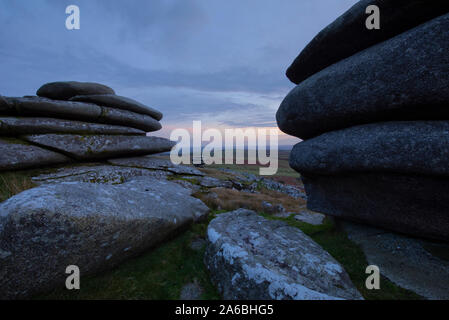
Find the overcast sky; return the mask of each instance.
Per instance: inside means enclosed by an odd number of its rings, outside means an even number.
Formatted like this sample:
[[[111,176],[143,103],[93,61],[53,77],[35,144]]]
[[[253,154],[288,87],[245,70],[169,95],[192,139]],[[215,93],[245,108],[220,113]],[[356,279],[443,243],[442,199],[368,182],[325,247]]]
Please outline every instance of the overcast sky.
[[[60,80],[70,80],[100,82],[110,86],[120,95],[128,96],[164,112],[163,130],[157,134],[168,137],[173,128],[192,128],[192,120],[202,120],[205,127],[276,127],[275,113],[282,99],[294,86],[285,76],[285,70],[305,45],[323,28],[354,4],[356,0],[127,0],[1,0],[0,21],[0,95],[17,96],[34,94],[42,83]],[[81,30],[68,31],[65,26],[65,8],[72,4],[78,5],[81,12]],[[283,136],[279,143],[295,143],[296,139]]]

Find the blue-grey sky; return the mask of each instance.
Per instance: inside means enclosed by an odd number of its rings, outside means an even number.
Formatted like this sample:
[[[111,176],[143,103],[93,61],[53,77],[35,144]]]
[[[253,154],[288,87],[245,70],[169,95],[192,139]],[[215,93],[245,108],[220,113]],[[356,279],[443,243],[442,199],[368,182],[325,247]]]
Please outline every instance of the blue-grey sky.
[[[191,128],[193,120],[202,120],[205,127],[276,127],[275,113],[282,99],[294,86],[285,76],[285,70],[305,45],[323,28],[354,4],[356,0],[111,0],[1,0],[0,19],[0,95],[17,96],[34,94],[42,83],[61,80],[93,81],[109,85],[120,95],[128,96],[158,109],[164,113],[162,136],[168,136],[172,128]],[[72,4],[78,5],[81,12],[81,29],[69,31],[65,26],[65,8]],[[293,143],[298,140],[284,136],[279,143]]]

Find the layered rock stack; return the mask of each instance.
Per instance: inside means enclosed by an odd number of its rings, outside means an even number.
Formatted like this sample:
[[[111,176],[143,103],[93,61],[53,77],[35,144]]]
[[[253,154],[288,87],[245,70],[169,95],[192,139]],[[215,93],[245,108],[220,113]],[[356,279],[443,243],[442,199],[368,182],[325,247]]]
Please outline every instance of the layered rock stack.
[[[26,96],[21,98],[0,96],[0,170],[11,170],[38,167],[75,161],[97,160],[129,156],[152,154],[168,151],[174,146],[174,142],[160,137],[146,136],[146,132],[152,132],[161,129],[161,112],[128,98],[116,95],[113,89],[97,83],[65,82],[55,82],[43,85],[37,92],[37,96]]]
[[[358,3],[315,37],[288,69],[287,76],[298,85],[285,98],[276,114],[280,130],[304,140],[295,146],[291,154],[290,165],[302,175],[308,197],[308,207],[313,210],[418,236],[449,240],[449,2],[445,1],[363,1]],[[366,7],[372,4],[378,5],[381,13],[381,30],[369,30],[365,27]]]

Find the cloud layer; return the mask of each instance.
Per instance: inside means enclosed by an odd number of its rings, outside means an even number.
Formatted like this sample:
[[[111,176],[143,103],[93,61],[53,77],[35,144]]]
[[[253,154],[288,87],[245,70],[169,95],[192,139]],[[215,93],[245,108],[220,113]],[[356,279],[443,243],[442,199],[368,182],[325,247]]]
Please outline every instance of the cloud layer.
[[[293,86],[283,74],[294,58],[313,36],[357,1],[353,0],[282,0],[230,0],[226,1],[204,0],[161,0],[157,1],[129,0],[66,0],[3,0],[0,15],[0,68],[2,72],[0,79],[0,94],[9,96],[33,94],[40,85],[46,82],[60,80],[94,81],[104,83],[114,88],[118,94],[129,96],[161,110],[165,116],[163,122],[165,129],[162,134],[167,136],[170,128],[189,126],[192,120],[202,120],[208,127],[272,127],[276,125],[274,115],[282,99]],[[81,30],[69,31],[65,28],[65,7],[71,4],[79,5],[81,13]]]

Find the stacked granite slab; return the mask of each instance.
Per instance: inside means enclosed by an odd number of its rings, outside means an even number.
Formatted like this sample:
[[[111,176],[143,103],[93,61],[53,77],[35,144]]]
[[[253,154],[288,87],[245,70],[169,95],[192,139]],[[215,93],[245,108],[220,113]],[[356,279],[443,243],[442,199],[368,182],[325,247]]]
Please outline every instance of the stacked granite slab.
[[[308,198],[308,207],[312,210],[413,235],[449,241],[449,1],[366,1],[358,3],[318,34],[289,67],[286,75],[298,85],[286,96],[276,115],[279,127],[284,132],[304,140],[295,146],[290,157],[290,165],[302,175]],[[381,13],[381,30],[370,30],[365,27],[366,7],[372,4],[378,5]]]
[[[174,146],[174,142],[163,138],[145,135],[161,128],[162,113],[154,109],[129,98],[116,95],[113,89],[101,84],[80,82],[54,82],[43,85],[37,92],[37,96],[13,97],[0,97],[0,170],[11,170],[44,166],[75,161],[95,160],[153,154],[168,151]]]

